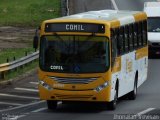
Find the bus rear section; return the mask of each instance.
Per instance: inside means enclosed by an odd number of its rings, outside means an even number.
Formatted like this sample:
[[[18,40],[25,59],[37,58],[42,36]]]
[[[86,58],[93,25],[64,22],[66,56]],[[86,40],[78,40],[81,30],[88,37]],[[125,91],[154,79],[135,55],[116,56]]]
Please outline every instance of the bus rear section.
[[[148,42],[149,46],[149,57],[160,57],[160,2],[146,2],[144,5],[144,10],[147,14],[148,18],[148,38],[149,44]]]

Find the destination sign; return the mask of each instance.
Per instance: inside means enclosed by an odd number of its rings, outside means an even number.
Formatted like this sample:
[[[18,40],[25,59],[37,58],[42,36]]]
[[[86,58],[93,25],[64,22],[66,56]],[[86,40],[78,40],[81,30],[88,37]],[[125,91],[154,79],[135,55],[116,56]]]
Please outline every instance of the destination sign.
[[[47,23],[45,26],[45,32],[81,32],[96,33],[105,33],[105,26],[103,24],[99,24],[85,23]]]

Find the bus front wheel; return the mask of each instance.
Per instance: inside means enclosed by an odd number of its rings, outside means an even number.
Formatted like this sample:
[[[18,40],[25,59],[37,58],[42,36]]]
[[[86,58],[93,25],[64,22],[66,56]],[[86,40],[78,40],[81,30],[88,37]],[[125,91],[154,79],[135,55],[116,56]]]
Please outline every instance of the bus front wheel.
[[[53,110],[57,108],[57,101],[47,100],[47,103],[48,109]]]

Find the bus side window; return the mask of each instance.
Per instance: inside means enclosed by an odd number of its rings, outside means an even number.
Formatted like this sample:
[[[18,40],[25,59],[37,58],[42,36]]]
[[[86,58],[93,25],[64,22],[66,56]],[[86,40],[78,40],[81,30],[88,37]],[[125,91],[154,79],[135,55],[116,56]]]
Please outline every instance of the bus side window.
[[[134,48],[134,44],[133,33],[134,35],[133,30],[133,24],[130,24],[129,27],[129,38],[130,50],[131,52]]]
[[[138,22],[138,46],[141,47],[142,45],[142,29],[141,22]]]
[[[144,44],[143,37],[143,21],[140,22],[141,30],[141,43],[142,47],[144,45],[143,42]]]
[[[124,35],[124,27],[122,25],[119,29],[119,43],[120,51],[120,55],[124,54],[125,50],[125,46]]]
[[[144,20],[142,25],[143,25],[142,29],[143,27],[143,45],[146,45],[147,43],[147,22],[148,21]]]
[[[134,23],[133,28],[134,36],[133,34],[134,38],[134,48],[135,50],[138,46],[138,28],[137,23]]]
[[[124,30],[124,26],[122,26],[121,28],[120,26],[119,37],[119,42],[121,46],[121,54],[124,54],[125,52],[125,43]]]
[[[118,28],[116,29],[117,39],[116,38],[117,46],[117,52],[118,56],[122,54],[122,46],[120,38],[120,28]]]
[[[129,29],[128,25],[126,25],[124,30],[125,38],[125,51],[128,52],[129,52]]]
[[[114,65],[115,59],[117,55],[117,48],[116,44],[117,46],[116,40],[117,34],[116,33],[116,29],[111,29],[111,45],[112,49],[111,47],[112,52],[111,50],[112,58],[112,67]]]

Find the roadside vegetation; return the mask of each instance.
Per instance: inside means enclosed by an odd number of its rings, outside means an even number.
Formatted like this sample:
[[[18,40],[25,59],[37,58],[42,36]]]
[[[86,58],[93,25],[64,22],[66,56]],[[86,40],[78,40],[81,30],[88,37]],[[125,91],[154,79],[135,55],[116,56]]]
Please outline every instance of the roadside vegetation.
[[[1,27],[0,31],[0,64],[13,61],[14,59],[18,59],[25,56],[27,52],[27,54],[34,52],[34,50],[32,47],[32,41],[34,34],[34,29],[38,27],[44,20],[55,18],[60,16],[61,11],[60,6],[60,0],[0,0],[0,29]],[[22,74],[35,68],[38,67],[38,61],[36,61],[23,67],[16,70],[11,71],[7,74],[6,79],[10,79],[17,76],[17,75]],[[4,45],[9,46],[13,43],[18,45],[16,47],[4,47]],[[7,31],[3,31],[4,27],[7,27],[5,26],[9,26]],[[12,27],[14,27],[12,29],[14,29],[12,33],[11,26]],[[31,32],[33,29],[33,35],[32,32]],[[20,43],[21,46],[19,46]],[[28,29],[28,34],[27,32]],[[17,38],[19,39],[14,39]]]
[[[17,69],[12,70],[6,73],[5,78],[6,80],[11,79],[22,76],[23,74],[28,73],[29,73],[35,70],[35,67],[36,69],[38,65],[38,61],[34,61],[26,65],[24,65],[24,66]]]
[[[42,21],[47,19],[51,19],[59,16],[60,14],[60,0],[0,0],[0,26],[16,26],[31,27],[35,27],[39,26]]]
[[[0,64],[8,62],[11,62],[25,56],[32,53],[33,51],[34,53],[34,49],[30,47],[28,48],[18,48],[14,49],[16,48],[5,49],[0,51]]]

